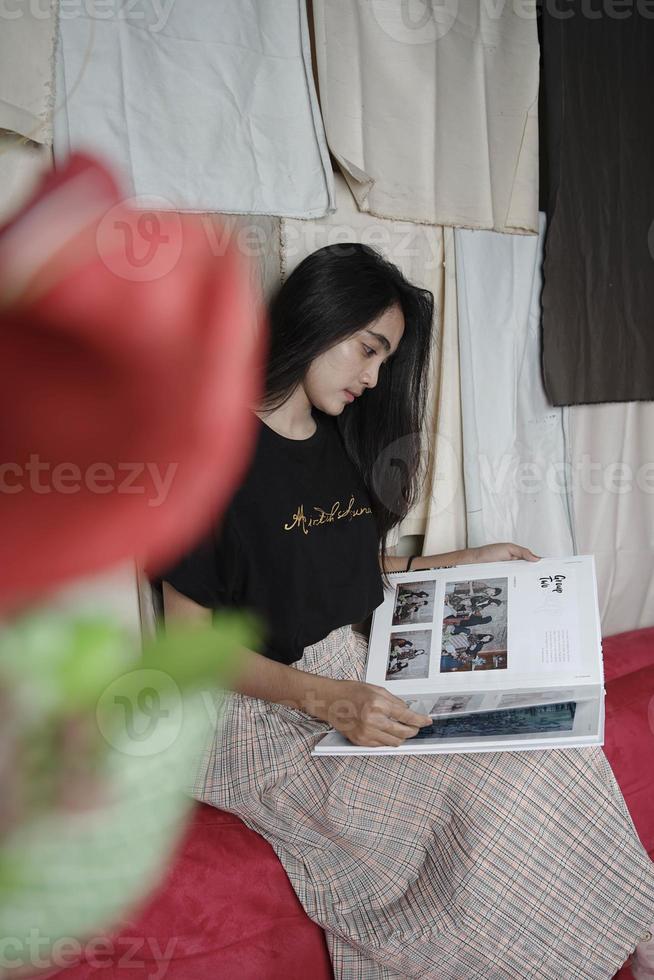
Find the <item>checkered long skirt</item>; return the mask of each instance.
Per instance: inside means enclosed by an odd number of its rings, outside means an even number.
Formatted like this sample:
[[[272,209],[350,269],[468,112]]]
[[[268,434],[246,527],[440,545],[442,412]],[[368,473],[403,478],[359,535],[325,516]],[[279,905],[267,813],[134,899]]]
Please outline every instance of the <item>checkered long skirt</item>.
[[[395,980],[418,977],[439,980],[604,980],[613,976],[654,920],[654,867],[641,845],[613,774],[601,748],[456,755],[310,757],[310,749],[329,727],[294,709],[231,693],[220,726],[199,763],[191,793],[199,799],[234,813],[273,845],[307,914],[325,929],[336,978],[348,980]],[[296,668],[337,678],[362,679],[368,643],[348,625],[306,649]]]

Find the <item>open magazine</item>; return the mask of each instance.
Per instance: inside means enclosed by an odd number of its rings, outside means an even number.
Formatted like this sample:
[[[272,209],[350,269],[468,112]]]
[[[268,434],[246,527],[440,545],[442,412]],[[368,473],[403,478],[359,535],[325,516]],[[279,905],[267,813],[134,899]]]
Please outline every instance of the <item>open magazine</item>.
[[[365,679],[404,699],[412,709],[432,717],[432,724],[399,746],[378,748],[355,746],[337,731],[329,732],[313,749],[313,754],[459,753],[574,747],[603,744],[604,722],[604,681],[595,569],[592,555],[527,562],[522,560],[393,573],[389,576],[392,586],[373,615]]]

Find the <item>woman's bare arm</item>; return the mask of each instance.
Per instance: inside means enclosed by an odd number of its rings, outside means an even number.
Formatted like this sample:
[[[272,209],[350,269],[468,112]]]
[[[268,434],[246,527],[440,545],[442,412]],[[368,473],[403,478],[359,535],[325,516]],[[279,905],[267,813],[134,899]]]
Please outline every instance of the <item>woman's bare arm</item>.
[[[437,555],[421,556],[413,560],[411,571],[430,569],[434,567],[449,567],[470,562],[469,551],[465,549]],[[405,571],[409,556],[397,556],[387,555],[383,566],[380,558],[380,566],[382,570],[388,572]]]
[[[525,547],[509,542],[503,542],[474,548],[464,549],[436,555],[417,556],[412,563],[410,571],[416,571],[437,568],[451,567],[458,564],[470,564],[522,559],[536,562],[540,558]],[[398,571],[405,571],[408,560],[407,556],[387,556],[385,564],[381,571],[393,572]]]
[[[242,668],[233,687],[240,693],[298,708],[317,717],[315,710],[321,697],[324,701],[331,687],[335,683],[332,679],[308,674],[272,660],[244,646],[239,655],[242,659]],[[167,623],[173,620],[186,621],[210,622],[213,612],[176,591],[169,583],[163,582],[164,612]]]
[[[275,661],[245,647],[241,649],[242,667],[233,685],[234,690],[245,695],[300,709],[306,713],[335,727],[356,744],[374,746],[399,745],[408,737],[415,735],[419,727],[429,724],[431,719],[411,711],[404,702],[381,687],[353,680],[337,680],[303,671]],[[164,610],[167,621],[175,620],[208,622],[211,618],[211,612],[163,582]]]
[[[212,616],[212,610],[204,607],[175,590],[169,583],[164,581],[163,587],[164,614],[166,622],[177,621],[194,621],[202,623],[210,623]]]

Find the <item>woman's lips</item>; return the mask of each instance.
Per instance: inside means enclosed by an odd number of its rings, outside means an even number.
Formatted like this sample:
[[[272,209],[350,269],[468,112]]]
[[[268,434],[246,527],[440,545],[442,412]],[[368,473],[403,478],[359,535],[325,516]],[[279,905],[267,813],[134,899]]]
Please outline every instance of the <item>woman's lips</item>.
[[[349,402],[353,402],[355,398],[354,394],[352,394],[349,390],[345,389],[344,388],[344,393],[346,397]]]

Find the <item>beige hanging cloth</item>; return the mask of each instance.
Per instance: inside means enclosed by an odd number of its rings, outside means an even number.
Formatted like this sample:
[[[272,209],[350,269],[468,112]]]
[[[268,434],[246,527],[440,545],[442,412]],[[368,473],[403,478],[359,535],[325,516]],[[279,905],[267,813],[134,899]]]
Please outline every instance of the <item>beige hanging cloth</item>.
[[[460,387],[459,344],[454,231],[450,228],[443,228],[443,263],[438,290],[440,294],[437,313],[440,335],[440,361],[438,365],[438,376],[433,375],[434,390],[438,393],[434,409],[436,436],[435,449],[431,460],[429,492],[425,499],[422,555],[438,554],[465,548],[467,543],[466,512],[463,471],[463,438]],[[410,513],[405,523],[413,519]]]
[[[54,108],[54,48],[58,5],[57,0],[41,0],[35,3],[17,3],[6,5],[0,15],[0,128],[16,133],[36,143],[50,145],[52,141],[52,115]]]
[[[10,219],[28,199],[38,181],[52,166],[50,149],[41,144],[31,142],[12,132],[0,132],[0,223]]]
[[[603,634],[608,635],[627,630],[654,626],[654,464],[652,457],[654,422],[654,402],[632,402],[570,407],[569,415],[570,461],[576,552],[595,554]]]
[[[341,167],[361,210],[381,216],[434,224],[537,234],[538,230],[538,119],[537,115],[539,51],[534,0],[515,5],[464,0],[313,0],[320,98],[329,146]]]
[[[389,546],[395,546],[405,535],[424,537],[425,553],[436,553],[465,547],[465,502],[463,490],[460,403],[453,231],[433,226],[376,218],[358,210],[343,178],[337,174],[335,181],[337,211],[321,219],[307,220],[281,219],[281,262],[284,275],[288,275],[308,254],[325,245],[355,241],[376,248],[399,267],[409,280],[432,291],[435,297],[435,318],[431,359],[431,383],[423,429],[424,438],[435,446],[435,452],[424,461],[428,476],[421,499],[389,537]],[[402,452],[402,445],[388,448],[394,456]]]

